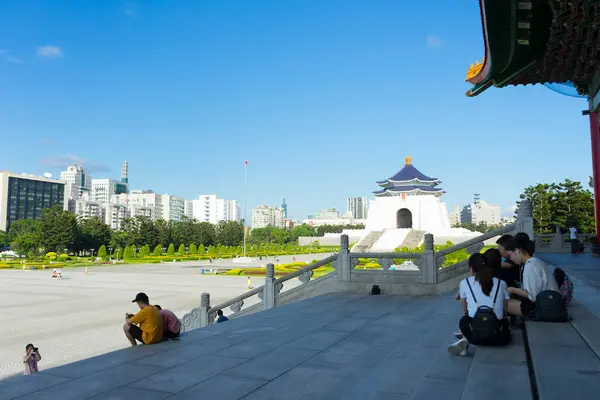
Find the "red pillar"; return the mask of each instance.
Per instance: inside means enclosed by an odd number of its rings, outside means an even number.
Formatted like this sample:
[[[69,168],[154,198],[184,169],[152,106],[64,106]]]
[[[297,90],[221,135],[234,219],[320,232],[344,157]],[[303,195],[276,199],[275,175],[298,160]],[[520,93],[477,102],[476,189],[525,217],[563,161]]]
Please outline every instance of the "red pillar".
[[[594,195],[595,203],[595,212],[596,232],[599,244],[600,242],[600,129],[598,117],[598,112],[590,112],[589,115],[590,121],[591,143],[592,150],[593,170]]]

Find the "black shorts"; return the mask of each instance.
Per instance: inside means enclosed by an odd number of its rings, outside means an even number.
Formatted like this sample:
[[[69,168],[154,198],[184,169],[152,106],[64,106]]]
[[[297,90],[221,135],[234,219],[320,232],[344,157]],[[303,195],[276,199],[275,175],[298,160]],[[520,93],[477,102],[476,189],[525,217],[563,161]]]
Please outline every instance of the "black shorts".
[[[521,312],[523,317],[528,318],[535,318],[535,302],[532,301],[528,298],[520,298],[521,302],[520,306]]]
[[[165,331],[163,336],[165,340],[178,338],[180,334],[180,332],[173,332],[167,329]]]
[[[141,343],[145,343],[144,342],[142,338],[142,331],[137,325],[131,324],[129,328],[129,332],[132,337]]]

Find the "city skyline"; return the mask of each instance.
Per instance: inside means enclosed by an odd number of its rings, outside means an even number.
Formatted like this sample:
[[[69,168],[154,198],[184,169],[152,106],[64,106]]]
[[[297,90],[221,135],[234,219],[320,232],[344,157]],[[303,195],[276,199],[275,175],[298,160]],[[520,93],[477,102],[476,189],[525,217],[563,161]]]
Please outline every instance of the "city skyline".
[[[110,0],[99,2],[38,3],[32,15],[26,2],[3,2],[0,6],[0,24],[7,33],[0,38],[0,110],[0,131],[7,149],[0,169],[41,175],[49,170],[54,176],[69,163],[81,162],[92,176],[106,176],[118,181],[121,162],[128,159],[130,187],[174,194],[190,200],[202,193],[216,193],[227,199],[244,199],[244,160],[248,160],[248,210],[263,204],[279,205],[283,196],[289,201],[289,215],[299,219],[327,206],[343,210],[347,196],[367,196],[378,187],[375,183],[402,168],[404,157],[411,156],[419,170],[442,180],[447,205],[467,204],[473,191],[481,192],[508,214],[525,187],[540,182],[557,182],[569,178],[587,184],[591,169],[588,120],[580,116],[586,101],[558,95],[541,86],[492,89],[475,100],[464,97],[469,85],[464,82],[466,70],[483,55],[479,6],[475,3],[460,5],[439,1],[407,6],[401,2],[381,0],[349,4],[340,0],[248,3],[238,2],[187,2],[184,9],[171,2],[135,2],[134,11],[125,14],[123,2]],[[509,176],[502,172],[508,165],[515,171]],[[583,140],[566,140],[572,134]]]

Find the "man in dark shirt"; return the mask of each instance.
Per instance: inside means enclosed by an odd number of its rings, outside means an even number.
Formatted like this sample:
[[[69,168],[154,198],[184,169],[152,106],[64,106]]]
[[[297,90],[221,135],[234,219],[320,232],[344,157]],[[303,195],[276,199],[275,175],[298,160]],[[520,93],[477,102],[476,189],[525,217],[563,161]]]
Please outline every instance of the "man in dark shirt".
[[[218,310],[217,313],[218,317],[216,321],[216,323],[220,323],[223,322],[228,321],[228,319],[225,315],[224,317],[222,310]]]

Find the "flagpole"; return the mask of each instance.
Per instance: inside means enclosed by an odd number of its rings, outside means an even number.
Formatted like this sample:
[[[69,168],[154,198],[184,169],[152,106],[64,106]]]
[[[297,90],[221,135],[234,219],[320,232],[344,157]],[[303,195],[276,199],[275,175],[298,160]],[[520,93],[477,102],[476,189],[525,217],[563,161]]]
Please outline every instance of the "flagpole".
[[[245,161],[244,176],[244,229],[243,250],[243,257],[246,257],[246,251],[247,221],[247,167],[248,163],[249,162]]]

